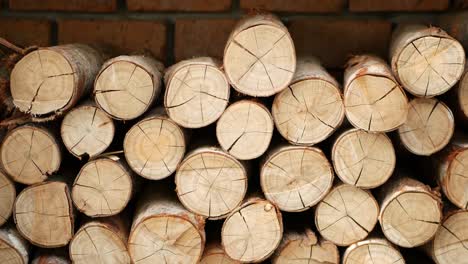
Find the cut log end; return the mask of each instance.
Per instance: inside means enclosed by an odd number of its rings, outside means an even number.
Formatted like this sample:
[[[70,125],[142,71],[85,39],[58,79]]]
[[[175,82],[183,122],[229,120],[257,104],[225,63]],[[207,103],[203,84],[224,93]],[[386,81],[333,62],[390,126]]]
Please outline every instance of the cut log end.
[[[29,245],[14,228],[10,227],[0,229],[0,259],[2,263],[9,264],[28,264],[29,257]]]
[[[392,174],[396,164],[396,155],[391,140],[383,133],[369,133],[363,130],[355,129],[351,129],[340,135],[333,145],[332,152],[332,160],[337,174],[342,181],[346,183],[357,187],[366,189],[378,187],[387,181]]]
[[[241,100],[229,106],[217,122],[216,130],[216,134],[218,141],[223,149],[231,154],[238,159],[243,160],[248,160],[260,157],[267,149],[270,143],[273,133],[273,122],[271,114],[266,107],[251,100]]]
[[[5,136],[0,152],[0,160],[5,171],[14,181],[26,184],[32,184],[44,181],[51,174],[58,170],[61,162],[61,155],[58,143],[52,134],[45,129],[35,126],[26,125],[17,128],[11,131]]]
[[[207,245],[204,251],[200,264],[236,264],[240,263],[240,262],[233,260],[226,254],[220,244],[210,244],[208,245]]]
[[[463,148],[455,153],[450,159],[447,170],[445,174],[441,179],[440,185],[444,193],[451,202],[458,207],[464,209],[468,209],[468,197],[466,194],[466,187],[468,183],[468,163],[468,148]]]
[[[362,190],[350,185],[343,184],[334,188],[318,205],[316,211],[315,220],[317,228],[321,235],[326,239],[340,246],[347,246],[363,239],[371,232],[377,222],[379,207],[376,201],[370,192]]]
[[[12,213],[15,200],[16,196],[16,191],[14,183],[11,181],[0,171],[0,226],[4,224],[8,220]]]
[[[404,146],[411,152],[417,155],[421,155],[428,156],[442,149],[449,143],[454,131],[454,118],[449,108],[443,103],[435,99],[428,99],[418,98],[411,101],[407,120],[398,130],[399,136]]]
[[[262,167],[260,174],[261,187],[267,199],[278,206],[281,210],[291,212],[304,211],[316,204],[325,196],[332,187],[333,179],[333,169],[323,153],[319,149],[310,147],[281,147],[269,155],[269,157]]]
[[[376,263],[383,264],[405,264],[405,261],[399,250],[386,240],[379,238],[373,238],[358,242],[348,247],[345,252],[343,256],[343,264],[372,264]]]
[[[465,242],[468,237],[468,212],[460,210],[452,214],[445,219],[441,227],[437,232],[433,241],[431,251],[432,249],[431,255],[438,264],[444,264],[459,263],[468,259],[468,250]]]
[[[462,112],[462,116],[463,116],[465,120],[468,120],[468,67],[467,70],[463,75],[458,85],[457,96],[458,102],[458,106]]]

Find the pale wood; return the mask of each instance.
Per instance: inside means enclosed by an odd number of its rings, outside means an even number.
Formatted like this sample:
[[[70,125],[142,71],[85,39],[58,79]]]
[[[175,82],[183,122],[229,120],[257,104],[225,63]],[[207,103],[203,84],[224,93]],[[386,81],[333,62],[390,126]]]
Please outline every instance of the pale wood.
[[[454,87],[455,91],[455,109],[451,109],[456,113],[457,113],[463,123],[468,124],[468,66],[465,65],[465,70],[460,79],[457,85]]]
[[[275,96],[272,108],[272,114],[276,127],[282,136],[292,144],[301,145],[312,145],[321,142],[331,135],[341,124],[345,115],[343,102],[339,84],[320,64],[315,58],[303,58],[297,61],[296,71],[292,80],[288,87]]]
[[[14,183],[1,171],[0,172],[0,226],[1,226],[7,222],[10,217],[12,213],[15,200],[16,196],[16,191]]]
[[[103,156],[90,161],[83,166],[74,181],[72,189],[72,196],[73,202],[77,209],[83,213],[91,217],[102,217],[115,215],[119,213],[126,207],[132,196],[134,187],[132,171],[128,167],[125,161],[115,156]]]
[[[231,104],[225,111],[217,122],[216,131],[216,135],[219,143],[223,149],[238,159],[243,160],[248,160],[257,158],[263,154],[267,149],[270,143],[273,133],[274,127],[272,117],[269,111],[264,105],[252,100],[246,99]]]
[[[161,91],[162,81],[163,64],[149,56],[137,55],[132,56],[119,56],[106,61],[102,66],[96,77],[94,85],[94,91],[95,101],[98,106],[115,119],[124,120],[130,120],[138,117],[148,110],[149,108],[158,97]]]
[[[379,207],[377,202],[370,192],[347,184],[339,184],[331,190],[329,194],[318,204],[315,213],[315,222],[317,229],[324,238],[340,246],[348,246],[367,237],[376,224],[379,211]]]
[[[387,240],[383,238],[377,237],[373,237],[368,239],[355,243],[349,246],[346,250],[343,256],[343,264],[405,264],[405,261],[399,250],[394,246]]]
[[[74,156],[79,158],[86,154],[90,157],[94,157],[102,153],[108,148],[112,141],[114,136],[115,128],[113,121],[106,113],[91,103],[87,102],[74,108],[64,116],[64,118],[61,124],[61,129],[60,133],[64,144],[68,151]]]
[[[72,263],[70,259],[68,257],[68,252],[66,252],[66,248],[60,248],[56,249],[36,249],[35,255],[31,263],[32,264],[70,264]]]
[[[282,217],[278,208],[273,204],[268,201],[256,197],[252,197],[245,202],[228,216],[223,224],[221,235],[223,247],[227,255],[233,259],[243,263],[250,262],[258,263],[264,260],[273,254],[275,250],[281,242],[283,231]]]
[[[364,130],[356,129],[349,129],[341,134],[335,141],[332,148],[332,159],[336,174],[345,183],[353,185],[360,188],[367,189],[378,187],[387,181],[392,174],[396,164],[396,157],[394,148],[392,142],[385,133],[370,133]]]
[[[260,183],[264,194],[267,199],[279,207],[282,211],[295,212],[303,211],[308,209],[319,202],[329,191],[332,187],[334,178],[333,169],[326,157],[320,149],[312,147],[292,146],[280,146],[269,151],[261,167],[260,176]]]
[[[399,138],[406,149],[414,154],[419,155],[428,156],[443,149],[449,142],[454,132],[454,118],[450,109],[442,102],[436,99],[422,98],[416,98],[409,103],[410,107],[408,113],[407,121],[398,129]]]
[[[14,227],[8,226],[0,229],[0,260],[2,264],[28,264],[29,257],[30,247],[29,243],[20,235]]]
[[[82,96],[86,95],[91,90],[94,79],[103,61],[104,57],[95,49],[89,46],[81,44],[70,44],[51,47],[41,48],[26,55],[16,64],[12,72],[10,86],[14,104],[20,111],[29,113],[33,115],[59,115],[74,106]]]
[[[292,78],[295,71],[296,63],[296,57],[294,44],[287,29],[276,16],[268,14],[259,14],[261,15],[250,16],[238,22],[231,34],[225,47],[224,54],[224,65],[227,77],[234,88],[241,93],[253,96],[265,97],[270,96],[286,88]]]
[[[192,128],[198,128],[206,126],[215,122],[223,112],[228,104],[230,92],[230,86],[221,68],[221,63],[212,58],[206,57],[201,57],[188,60],[182,61],[172,66],[166,71],[165,76],[166,90],[164,100],[164,105],[170,118],[183,127]]]
[[[389,182],[381,188],[381,193],[379,198],[380,206],[379,221],[383,232],[387,239],[398,246],[409,248],[415,247],[423,244],[431,239],[439,227],[442,218],[440,194],[438,191],[434,190],[420,182],[410,178],[404,177],[397,177]]]
[[[206,217],[209,219],[217,219],[224,218],[233,210],[241,204],[245,196],[247,189],[247,171],[244,165],[238,161],[231,155],[217,148],[211,147],[199,147],[188,154],[180,164],[175,175],[176,191],[179,199],[186,208],[195,213]]]
[[[206,245],[200,264],[237,264],[241,262],[233,260],[224,252],[224,250],[221,245],[217,242],[215,243],[213,242]]]
[[[407,117],[408,107],[408,100],[403,90],[394,77],[390,68],[384,60],[370,55],[353,56],[348,62],[344,77],[344,103],[346,115],[351,124],[357,128],[373,132],[386,132],[394,130],[404,123]]]
[[[390,46],[390,54],[392,69],[399,81],[406,90],[416,96],[423,97],[431,97],[442,94],[449,90],[459,79],[463,72],[465,63],[465,53],[460,43],[438,27],[419,25],[405,25],[398,28],[394,32]]]
[[[3,141],[0,150],[0,161],[5,171],[14,181],[26,184],[32,184],[41,182],[47,179],[49,175],[55,172],[59,169],[61,162],[60,146],[54,134],[45,127],[30,124],[18,127],[8,132]]]
[[[14,218],[18,231],[28,240],[33,244],[42,247],[51,248],[64,246],[68,244],[73,235],[74,229],[74,222],[73,209],[68,187],[65,183],[57,181],[47,181],[49,182],[39,183],[25,188],[18,196],[15,203],[14,212]]]
[[[188,141],[187,132],[166,115],[163,108],[158,108],[150,113],[143,119],[134,125],[127,133],[124,140],[123,145],[125,157],[131,169],[139,175],[150,180],[157,180],[165,178],[172,174],[183,159]]]

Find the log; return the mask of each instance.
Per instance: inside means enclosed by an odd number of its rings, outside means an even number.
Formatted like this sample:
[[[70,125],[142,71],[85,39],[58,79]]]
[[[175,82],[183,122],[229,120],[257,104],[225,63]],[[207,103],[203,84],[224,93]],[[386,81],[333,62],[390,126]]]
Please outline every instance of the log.
[[[168,116],[181,126],[188,128],[201,128],[213,123],[218,119],[225,109],[229,101],[230,87],[221,67],[221,63],[212,58],[206,57],[201,57],[188,60],[182,61],[172,66],[166,71],[165,76],[166,90],[164,98],[164,105],[167,110]]]
[[[315,222],[318,232],[326,239],[339,246],[347,246],[364,239],[373,229],[377,221],[379,209],[378,203],[370,192],[347,184],[339,184],[331,190],[329,194],[317,205],[315,213]]]
[[[394,148],[392,142],[385,133],[370,133],[364,130],[356,129],[349,129],[342,133],[335,141],[332,148],[332,161],[337,175],[343,182],[360,188],[367,189],[375,188],[383,184],[389,179],[393,172],[396,164],[396,157]]]
[[[455,93],[449,94],[452,100],[450,100],[452,104],[450,106],[453,111],[458,119],[457,121],[466,126],[468,125],[468,66],[465,65],[465,70],[460,79],[457,85],[454,86],[453,91]]]
[[[228,39],[224,52],[224,64],[226,75],[234,89],[241,93],[256,97],[268,97],[286,88],[292,79],[296,66],[296,55],[293,41],[287,29],[276,16],[268,14],[264,14],[247,17],[238,22]]]
[[[404,123],[407,117],[408,105],[408,100],[403,90],[394,77],[390,68],[385,61],[377,57],[366,55],[352,57],[348,62],[344,78],[344,105],[347,118],[351,124],[357,128],[363,129],[372,132],[388,132],[397,129],[400,125]]]
[[[176,190],[179,200],[188,210],[212,220],[217,219],[225,218],[229,213],[240,205],[244,199],[247,189],[247,170],[244,164],[238,161],[231,155],[215,147],[200,147],[195,149],[190,153],[186,155],[185,159],[180,163],[175,176]]]
[[[406,25],[398,27],[393,34],[390,46],[390,56],[392,69],[399,81],[406,90],[412,94],[419,97],[431,97],[445,93],[457,82],[463,73],[465,62],[465,54],[463,48],[460,43],[438,27],[419,25]]]
[[[1,171],[0,172],[0,226],[1,226],[7,222],[10,217],[12,213],[15,200],[16,196],[16,191],[14,183]]]
[[[112,141],[114,136],[115,128],[114,124],[111,118],[103,111],[90,102],[85,102],[79,106],[75,107],[65,115],[61,124],[61,128],[60,132],[62,140],[67,150],[76,157],[80,158],[87,155],[92,158],[102,153],[108,148]]]
[[[66,252],[65,248],[61,248],[57,249],[40,249],[35,252],[35,255],[31,263],[34,264],[70,264],[72,263],[68,257],[68,253]]]
[[[2,263],[9,264],[28,264],[29,258],[30,246],[28,242],[21,236],[13,226],[6,227],[2,227],[0,230],[0,259]]]
[[[21,235],[33,244],[41,247],[50,248],[60,247],[67,245],[73,236],[74,228],[74,218],[72,205],[68,187],[64,182],[56,181],[47,181],[47,182],[35,184],[24,189],[18,196],[15,203],[14,212],[14,218],[17,228]]]
[[[59,169],[61,162],[60,144],[51,130],[41,126],[31,124],[18,127],[8,132],[3,141],[0,150],[0,162],[4,170],[14,181],[25,184],[32,184],[41,182],[45,180]]]
[[[187,132],[166,115],[163,108],[157,108],[136,124],[128,131],[123,142],[124,154],[129,166],[134,172],[143,177],[152,180],[159,180],[170,176],[176,169],[179,164],[183,159],[188,141],[188,136]]]
[[[15,66],[11,74],[11,92],[14,104],[20,111],[40,116],[58,116],[65,112],[75,105],[79,99],[90,92],[96,75],[105,57],[97,50],[89,46],[81,44],[70,44],[51,47],[40,48],[24,56]]]
[[[218,121],[216,127],[216,136],[220,145],[224,150],[240,160],[248,160],[257,158],[264,154],[270,143],[273,133],[274,126],[271,114],[265,106],[253,100],[246,99],[233,103],[227,108]]]
[[[330,190],[333,184],[333,169],[326,157],[320,149],[312,147],[300,146],[287,146],[280,146],[269,151],[264,161],[261,166],[260,177],[260,181],[261,187],[266,198],[277,206],[280,210],[290,212],[298,212],[306,210],[318,203]]]
[[[386,183],[381,189],[379,198],[380,206],[379,220],[383,233],[389,241],[401,247],[410,248],[421,245],[432,239],[440,225],[442,216],[441,207],[440,193],[434,190],[420,182],[408,177],[399,176]]]
[[[222,247],[219,243],[209,243],[205,248],[200,264],[235,264],[242,263],[237,261],[233,260],[225,253],[223,248]]]
[[[399,139],[404,147],[413,154],[427,156],[434,154],[444,148],[449,142],[453,134],[455,123],[453,115],[450,109],[442,102],[436,99],[420,98],[416,98],[411,101],[407,120],[398,130]]]
[[[163,64],[149,56],[137,55],[132,56],[119,56],[106,61],[102,66],[96,77],[94,85],[94,91],[95,101],[98,106],[114,119],[123,120],[129,120],[137,118],[147,111],[160,94],[162,83],[162,72],[165,70]]]
[[[282,136],[292,144],[299,145],[312,145],[321,142],[330,136],[342,123],[345,115],[343,102],[339,84],[320,64],[320,62],[314,58],[305,58],[298,60],[295,73],[293,79],[288,87],[275,96],[272,108],[272,114],[276,127]]]
[[[376,263],[383,264],[405,264],[405,260],[398,249],[394,246],[387,240],[383,238],[379,237],[373,237],[355,243],[349,246],[345,251],[343,257],[343,264],[372,264]]]
[[[272,261],[273,264],[303,263],[320,264],[318,263],[335,264],[339,264],[340,255],[336,245],[322,238],[318,239],[314,232],[309,229],[307,229],[303,232],[286,231],[280,245],[276,251]]]
[[[133,173],[127,165],[125,161],[116,156],[104,156],[90,161],[83,166],[76,177],[72,187],[72,195],[73,203],[79,211],[91,217],[102,217],[115,215],[120,213],[128,204],[133,194],[134,186]]]
[[[221,231],[222,245],[227,255],[233,259],[242,262],[253,262],[257,263],[263,261],[273,254],[275,249],[279,246],[283,233],[283,228],[281,212],[275,205],[266,200],[256,197],[252,197],[244,203],[229,215],[224,222]]]

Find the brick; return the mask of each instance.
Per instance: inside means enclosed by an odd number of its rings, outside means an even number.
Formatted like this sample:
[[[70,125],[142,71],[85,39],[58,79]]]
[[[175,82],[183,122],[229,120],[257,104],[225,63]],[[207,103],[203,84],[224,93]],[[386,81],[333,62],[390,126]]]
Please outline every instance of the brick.
[[[49,46],[51,42],[51,22],[46,20],[23,19],[5,18],[0,18],[0,36],[18,45],[25,46],[30,46],[34,45],[43,46]]]
[[[177,61],[198,56],[210,56],[220,58],[222,58],[225,45],[229,36],[237,21],[233,19],[181,19],[176,21],[175,26],[175,59]]]
[[[338,12],[344,9],[346,2],[345,0],[296,0],[292,3],[282,0],[241,0],[240,5],[242,9],[249,10],[265,10],[269,11],[290,12],[302,12],[323,13]]]
[[[354,12],[361,12],[384,11],[440,11],[448,9],[449,5],[449,0],[349,0],[349,9]]]
[[[128,10],[133,11],[142,11],[146,12],[155,11],[192,11],[190,12],[198,11],[202,12],[225,11],[231,8],[231,0],[166,0],[127,0],[127,6]]]
[[[388,47],[391,34],[391,23],[383,20],[360,20],[329,18],[331,19],[316,19],[304,19],[291,21],[289,28],[290,32],[295,44],[297,56],[315,56],[319,58],[325,67],[339,68],[344,66],[349,56],[364,53],[371,53],[387,59]]]
[[[10,9],[14,10],[29,11],[72,11],[95,12],[111,12],[117,10],[117,0],[39,0],[9,0],[9,5]]]
[[[96,44],[111,47],[113,52],[124,54],[143,52],[148,51],[157,58],[163,60],[165,59],[166,33],[166,27],[163,23],[156,21],[124,20],[60,20],[58,26],[58,39],[59,43],[78,43]]]

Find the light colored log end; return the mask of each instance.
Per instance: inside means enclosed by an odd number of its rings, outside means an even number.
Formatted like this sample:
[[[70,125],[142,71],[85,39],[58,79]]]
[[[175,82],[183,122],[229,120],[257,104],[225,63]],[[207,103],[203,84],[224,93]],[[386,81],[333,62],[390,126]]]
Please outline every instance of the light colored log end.
[[[2,264],[28,264],[29,258],[30,258],[29,254],[30,246],[27,242],[17,231],[14,227],[8,226],[0,229],[0,260]]]
[[[0,226],[2,226],[8,220],[12,213],[15,200],[16,196],[16,191],[14,183],[7,178],[7,176],[0,171]]]
[[[437,264],[443,264],[464,263],[468,258],[468,252],[466,242],[468,235],[468,212],[461,210],[452,214],[445,219],[435,236],[432,246],[432,256]]]
[[[387,240],[379,238],[371,238],[356,243],[348,247],[345,252],[343,256],[343,264],[405,264],[405,261],[399,250],[389,242]]]
[[[458,105],[463,114],[465,120],[468,120],[468,67],[465,72],[461,78],[458,84],[457,92],[458,100]]]
[[[236,264],[240,263],[240,262],[233,260],[224,252],[224,250],[220,244],[217,243],[213,244],[214,243],[207,245],[207,246],[204,251],[200,264]]]
[[[439,183],[443,192],[452,203],[458,207],[462,209],[468,209],[468,195],[467,191],[468,177],[468,148],[463,148],[455,152],[448,157],[448,165],[447,169],[440,179]]]

